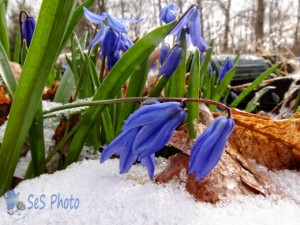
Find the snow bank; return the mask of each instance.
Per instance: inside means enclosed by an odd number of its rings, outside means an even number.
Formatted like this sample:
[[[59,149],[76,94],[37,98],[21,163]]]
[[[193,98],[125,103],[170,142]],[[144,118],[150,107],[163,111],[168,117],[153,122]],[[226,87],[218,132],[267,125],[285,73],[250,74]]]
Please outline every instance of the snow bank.
[[[129,224],[133,225],[146,224],[168,225],[183,224],[227,225],[238,224],[286,224],[293,225],[300,224],[300,204],[299,200],[300,192],[299,188],[300,174],[293,171],[269,172],[263,167],[259,168],[273,180],[286,193],[287,197],[283,198],[272,196],[266,198],[262,196],[249,197],[240,196],[224,200],[216,205],[197,202],[175,182],[165,185],[159,185],[149,181],[145,169],[139,165],[135,165],[128,174],[118,175],[118,159],[112,159],[100,165],[98,160],[88,160],[76,163],[65,170],[57,172],[52,175],[43,175],[38,178],[20,183],[14,192],[19,193],[19,198],[27,207],[27,215],[16,222],[7,212],[4,197],[0,198],[0,224],[87,224],[120,225]],[[38,210],[34,208],[33,203],[36,198]],[[65,203],[69,203],[66,209],[61,206]],[[62,203],[58,205],[58,200],[53,201],[59,197]],[[73,206],[71,210],[70,203],[71,197]],[[77,201],[77,210],[73,205]],[[162,158],[157,161],[162,162]]]

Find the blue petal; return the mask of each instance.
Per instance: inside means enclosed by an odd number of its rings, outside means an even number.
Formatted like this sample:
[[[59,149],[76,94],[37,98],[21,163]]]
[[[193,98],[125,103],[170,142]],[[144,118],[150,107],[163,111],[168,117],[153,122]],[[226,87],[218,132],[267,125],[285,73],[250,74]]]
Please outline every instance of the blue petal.
[[[127,148],[123,148],[121,152],[120,150],[120,174],[123,174],[128,172],[137,159],[138,154],[132,152],[132,145],[137,133],[138,133],[139,129],[140,128],[136,128],[134,129],[133,129],[128,132],[126,132],[126,139],[124,140],[124,144],[126,147]]]
[[[202,53],[206,51],[212,47],[208,45],[205,40],[201,37],[199,39],[198,46],[197,46],[200,52]]]
[[[131,40],[125,35],[122,33],[120,33],[120,40],[119,49],[124,52],[126,52],[133,44]]]
[[[163,44],[160,50],[159,60],[161,64],[162,65],[166,57],[170,51],[170,49],[169,45],[165,44]]]
[[[200,42],[199,38],[202,36],[201,33],[200,15],[199,9],[198,11],[197,9],[193,15],[192,15],[188,25],[188,29],[190,34],[191,40],[194,46],[198,46],[199,40]]]
[[[107,15],[107,21],[110,27],[117,32],[125,33],[127,32],[125,26],[118,20],[114,18],[108,14]]]
[[[117,63],[120,58],[120,54],[117,50],[116,52],[111,53],[108,55],[107,56],[107,65],[109,72],[113,67],[113,66]]]
[[[118,50],[119,46],[119,34],[114,31],[114,30],[110,28],[108,31],[107,31],[102,43],[102,54],[104,55],[108,55],[114,53]]]
[[[137,135],[137,136],[133,144],[133,151],[136,152],[140,152],[140,155],[138,156],[138,160],[140,160],[162,149],[167,143],[170,139],[174,131],[178,126],[184,119],[186,115],[186,113],[183,109],[180,113],[172,115],[174,116],[164,123],[159,123],[160,127],[153,125],[156,128],[151,129],[151,125],[148,125],[144,127],[143,126]],[[153,136],[148,139],[145,138],[147,129],[152,135]],[[145,140],[143,142],[139,141],[140,138]],[[156,133],[151,133],[154,132]]]
[[[190,168],[189,173],[196,172],[196,180],[202,179],[215,167],[219,160],[222,154],[227,141],[234,128],[234,120],[230,118],[224,116],[220,116],[214,120],[212,124],[205,130],[201,136],[197,139],[192,148],[190,159]]]
[[[100,15],[94,13],[90,11],[85,7],[83,7],[84,12],[85,16],[89,21],[93,23],[98,24],[102,22],[106,19],[107,15],[108,14],[104,13]]]
[[[35,19],[33,17],[29,16],[27,16],[25,20],[22,24],[22,36],[24,40],[25,38],[26,42],[27,47],[29,47],[32,39],[36,24]]]
[[[169,23],[175,20],[177,16],[177,6],[173,3],[171,3],[166,6],[162,8],[159,14],[159,18],[165,23]]]
[[[198,10],[196,6],[193,6],[195,7],[190,8],[183,17],[181,17],[179,21],[174,27],[171,31],[170,34],[173,34],[178,36],[176,37],[180,36],[182,29],[186,28],[186,26],[190,20],[192,15]]]
[[[112,155],[117,154],[119,155],[122,150],[125,149],[129,149],[129,151],[132,147],[132,142],[130,146],[127,141],[126,143],[127,135],[131,133],[129,132],[123,132],[117,137],[108,145],[106,147],[103,151],[101,155],[100,162],[101,163],[105,162],[108,158],[109,159]],[[125,144],[127,143],[127,145]]]
[[[92,48],[93,47],[98,43],[102,41],[103,41],[104,38],[108,30],[107,26],[103,23],[101,23],[101,27],[100,29],[91,42],[88,47],[88,48]]]
[[[171,115],[175,112],[182,109],[182,107],[181,103],[177,102],[164,102],[166,103],[161,103],[149,105],[146,105],[137,110],[132,114],[129,116],[122,128],[122,130],[128,130],[133,128],[142,126],[153,123],[160,120],[160,115],[167,114],[167,115]]]
[[[219,75],[219,79],[222,80],[228,72],[230,70],[234,67],[233,61],[228,57],[227,57],[224,64],[220,69]]]
[[[154,178],[155,164],[155,154],[151,154],[150,156],[144,157],[141,161],[142,165],[145,167],[146,167],[148,174],[151,180],[155,179]]]
[[[181,60],[183,50],[182,49],[180,46],[176,45],[171,51],[164,61],[164,62],[158,75],[158,76],[165,75],[165,76],[168,80],[171,76],[176,70]]]

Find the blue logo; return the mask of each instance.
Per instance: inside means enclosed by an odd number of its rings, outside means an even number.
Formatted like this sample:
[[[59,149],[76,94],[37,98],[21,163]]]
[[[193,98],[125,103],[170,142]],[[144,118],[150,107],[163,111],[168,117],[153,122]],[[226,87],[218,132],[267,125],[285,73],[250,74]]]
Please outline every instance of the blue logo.
[[[5,193],[4,198],[6,202],[7,207],[7,211],[10,216],[14,218],[12,219],[18,220],[26,216],[27,212],[26,211],[26,206],[23,202],[19,200],[19,193],[16,194],[14,190],[10,189],[12,190],[9,190]]]

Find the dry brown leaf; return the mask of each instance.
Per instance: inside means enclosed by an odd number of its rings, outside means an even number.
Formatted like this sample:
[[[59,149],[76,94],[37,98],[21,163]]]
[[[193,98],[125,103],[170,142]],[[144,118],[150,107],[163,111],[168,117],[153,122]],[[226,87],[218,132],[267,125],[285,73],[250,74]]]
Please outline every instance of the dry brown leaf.
[[[293,169],[299,167],[300,151],[300,114],[295,114],[292,118],[280,120],[274,120],[268,117],[251,114],[237,110],[233,110],[233,115],[232,115],[236,122],[236,127],[229,140],[233,147],[245,156],[250,158],[254,158],[257,162],[266,166],[271,169],[286,169],[284,168]]]
[[[161,173],[156,175],[155,180],[160,183],[165,183],[175,179],[185,186],[186,190],[198,200],[213,203],[215,203],[223,198],[234,195],[247,195],[256,194],[269,195],[270,193],[281,195],[276,189],[273,184],[257,172],[250,162],[246,159],[228,143],[228,144],[220,160],[220,161],[210,174],[201,181],[196,182],[194,174],[189,175],[187,174],[189,161],[190,150],[194,141],[189,139],[187,126],[182,126],[179,131],[175,131],[171,139],[168,144],[169,145],[179,150],[185,154],[178,154],[170,158],[167,168]]]

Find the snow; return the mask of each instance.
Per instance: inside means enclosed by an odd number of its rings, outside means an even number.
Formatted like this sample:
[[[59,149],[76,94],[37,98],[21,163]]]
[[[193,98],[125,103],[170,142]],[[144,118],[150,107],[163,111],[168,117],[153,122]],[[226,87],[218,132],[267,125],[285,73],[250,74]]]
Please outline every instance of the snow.
[[[145,168],[138,164],[133,166],[129,173],[122,175],[118,174],[118,159],[112,159],[100,165],[99,160],[86,160],[73,164],[65,170],[59,171],[52,175],[43,175],[35,179],[21,182],[15,189],[15,193],[19,193],[20,200],[27,205],[27,215],[16,222],[6,211],[6,205],[3,196],[0,200],[0,224],[101,224],[130,224],[134,225],[145,224],[175,224],[199,224],[212,225],[250,224],[300,224],[300,204],[299,200],[300,192],[300,174],[295,171],[288,171],[270,172],[264,167],[257,165],[260,171],[272,179],[275,184],[285,193],[286,197],[281,198],[276,196],[238,196],[229,198],[215,205],[197,202],[175,181],[165,185],[157,184],[149,181]],[[78,209],[68,207],[64,209],[60,204],[57,209],[57,202],[53,201],[59,196],[64,201],[70,201],[73,197],[73,206],[77,198]],[[166,164],[165,159],[158,158],[157,172],[163,169]],[[28,209],[36,197],[39,205],[43,209]]]

